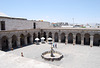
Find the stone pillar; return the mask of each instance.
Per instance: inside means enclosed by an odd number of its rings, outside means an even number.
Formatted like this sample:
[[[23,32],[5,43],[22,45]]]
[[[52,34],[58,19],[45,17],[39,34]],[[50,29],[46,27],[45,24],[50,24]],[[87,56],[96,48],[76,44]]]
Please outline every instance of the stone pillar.
[[[9,38],[8,41],[8,45],[10,50],[12,47],[12,38]]]
[[[27,45],[27,35],[25,38],[25,45]]]
[[[68,44],[68,34],[66,34],[66,39],[65,43]]]
[[[84,34],[81,34],[81,45],[84,45]]]
[[[18,37],[17,40],[17,47],[20,47],[20,37]]]
[[[0,25],[0,31],[1,29],[1,24]],[[0,22],[1,23],[1,20]]]
[[[48,43],[48,33],[46,33],[46,40]]]
[[[1,43],[1,37],[0,39],[0,50],[2,50],[2,43],[1,45],[2,41]]]
[[[36,31],[36,38],[38,38],[38,33]]]
[[[32,44],[33,42],[33,35],[31,35],[30,40]]]
[[[94,46],[93,45],[93,40],[94,36],[92,34],[90,37],[90,47]]]
[[[73,34],[73,45],[77,44],[76,43],[76,34]]]
[[[59,33],[59,43],[61,43],[61,37]]]
[[[52,35],[52,42],[54,42],[54,32]]]

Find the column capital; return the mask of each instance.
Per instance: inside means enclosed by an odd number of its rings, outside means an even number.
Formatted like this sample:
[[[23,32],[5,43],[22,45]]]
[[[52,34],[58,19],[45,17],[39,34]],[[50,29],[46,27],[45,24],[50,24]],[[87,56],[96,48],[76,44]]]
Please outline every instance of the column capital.
[[[95,35],[91,34],[90,34],[91,37]]]
[[[9,40],[13,39],[11,38],[13,37],[8,37]]]
[[[67,36],[68,36],[69,33],[64,34]]]
[[[81,34],[81,37],[84,37],[84,34]]]
[[[90,37],[94,37],[94,35],[90,35]]]
[[[8,38],[9,43],[11,40],[12,42],[12,38]]]
[[[55,34],[55,32],[52,32],[52,34]]]
[[[76,35],[78,33],[73,33],[71,34]]]
[[[73,34],[74,38],[76,35],[77,34]]]
[[[92,33],[90,33],[90,36],[94,36],[94,34]]]

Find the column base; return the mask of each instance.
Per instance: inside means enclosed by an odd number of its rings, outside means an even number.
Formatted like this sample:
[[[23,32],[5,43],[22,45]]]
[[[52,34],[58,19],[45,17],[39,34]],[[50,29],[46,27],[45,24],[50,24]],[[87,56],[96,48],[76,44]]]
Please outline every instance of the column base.
[[[75,45],[75,43],[72,44]]]
[[[93,47],[93,45],[90,45],[90,47]]]
[[[13,49],[11,48],[13,47],[9,47],[9,50]]]
[[[85,44],[80,44],[83,45]]]
[[[20,45],[16,47],[22,47]]]

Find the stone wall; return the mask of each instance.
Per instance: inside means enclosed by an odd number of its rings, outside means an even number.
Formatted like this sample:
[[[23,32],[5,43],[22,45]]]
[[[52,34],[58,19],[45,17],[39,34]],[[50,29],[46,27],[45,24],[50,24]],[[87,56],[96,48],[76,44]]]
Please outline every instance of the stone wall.
[[[5,28],[6,32],[8,30],[18,30],[29,29],[33,29],[33,21],[29,20],[25,20],[17,19],[10,19],[4,18],[0,18],[0,21],[5,21]],[[1,26],[0,25],[0,27],[1,27]]]
[[[30,29],[34,29],[34,22],[36,25],[36,29],[47,28],[52,27],[54,26],[50,25],[50,22],[42,21],[29,20],[21,18],[17,18],[5,17],[0,17],[0,22],[3,21],[5,22],[5,28],[6,32],[8,30],[21,30]],[[0,25],[0,32],[1,30],[1,23]]]
[[[33,21],[36,22],[36,28],[41,28],[39,29],[47,28],[51,27],[49,28],[54,27],[49,23],[51,22],[42,21],[44,22],[40,21]]]
[[[7,49],[11,49],[13,47],[13,43],[11,42],[16,42],[16,46],[19,47],[23,46],[24,45],[28,45],[30,42],[31,44],[35,42],[34,39],[38,37],[39,38],[43,37],[45,35],[43,34],[45,31],[46,35],[46,41],[47,39],[47,38],[51,36],[52,37],[52,41],[55,42],[55,39],[57,36],[58,41],[56,41],[56,42],[69,44],[70,43],[67,41],[70,41],[69,35],[71,32],[71,37],[72,37],[71,41],[72,41],[70,44],[74,44],[73,45],[77,44],[84,45],[88,45],[92,47],[93,45],[98,46],[100,46],[100,29],[78,29],[72,28],[74,29],[35,29],[23,30],[19,30],[13,31],[15,30],[9,31],[0,31],[0,47],[1,51],[4,45],[5,50],[7,47]],[[80,39],[76,38],[76,36],[81,38]],[[20,44],[23,42],[24,40],[24,44]],[[77,43],[76,42],[76,41],[81,41]],[[94,41],[98,41],[97,43]],[[41,33],[40,34],[40,35],[37,34]],[[15,41],[13,40],[14,38],[15,40]]]

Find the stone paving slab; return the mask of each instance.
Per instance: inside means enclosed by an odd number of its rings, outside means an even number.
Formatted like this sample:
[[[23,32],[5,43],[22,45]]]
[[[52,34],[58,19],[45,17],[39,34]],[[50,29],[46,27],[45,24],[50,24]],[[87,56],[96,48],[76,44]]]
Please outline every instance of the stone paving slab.
[[[49,61],[45,61],[45,60],[41,58],[41,54],[46,51],[49,51],[51,46],[52,45],[47,44],[35,45],[36,44],[31,45],[21,48],[11,51],[8,52],[11,53],[12,53],[20,56],[21,54],[19,53],[23,52],[24,56],[25,57],[33,59],[39,61],[46,63],[47,63],[58,66],[66,68],[100,68],[100,47],[95,47],[97,46],[91,47],[87,45],[82,45],[84,46],[80,45],[75,45],[73,46],[72,44],[68,44],[66,45],[63,43],[57,43],[58,47],[53,49],[60,52],[64,55],[64,58],[60,61],[52,61],[54,62]]]
[[[45,63],[38,61],[37,61],[33,59],[23,57],[12,54],[0,51],[0,68],[43,68],[47,67],[48,68],[62,68],[54,65],[53,65]]]

